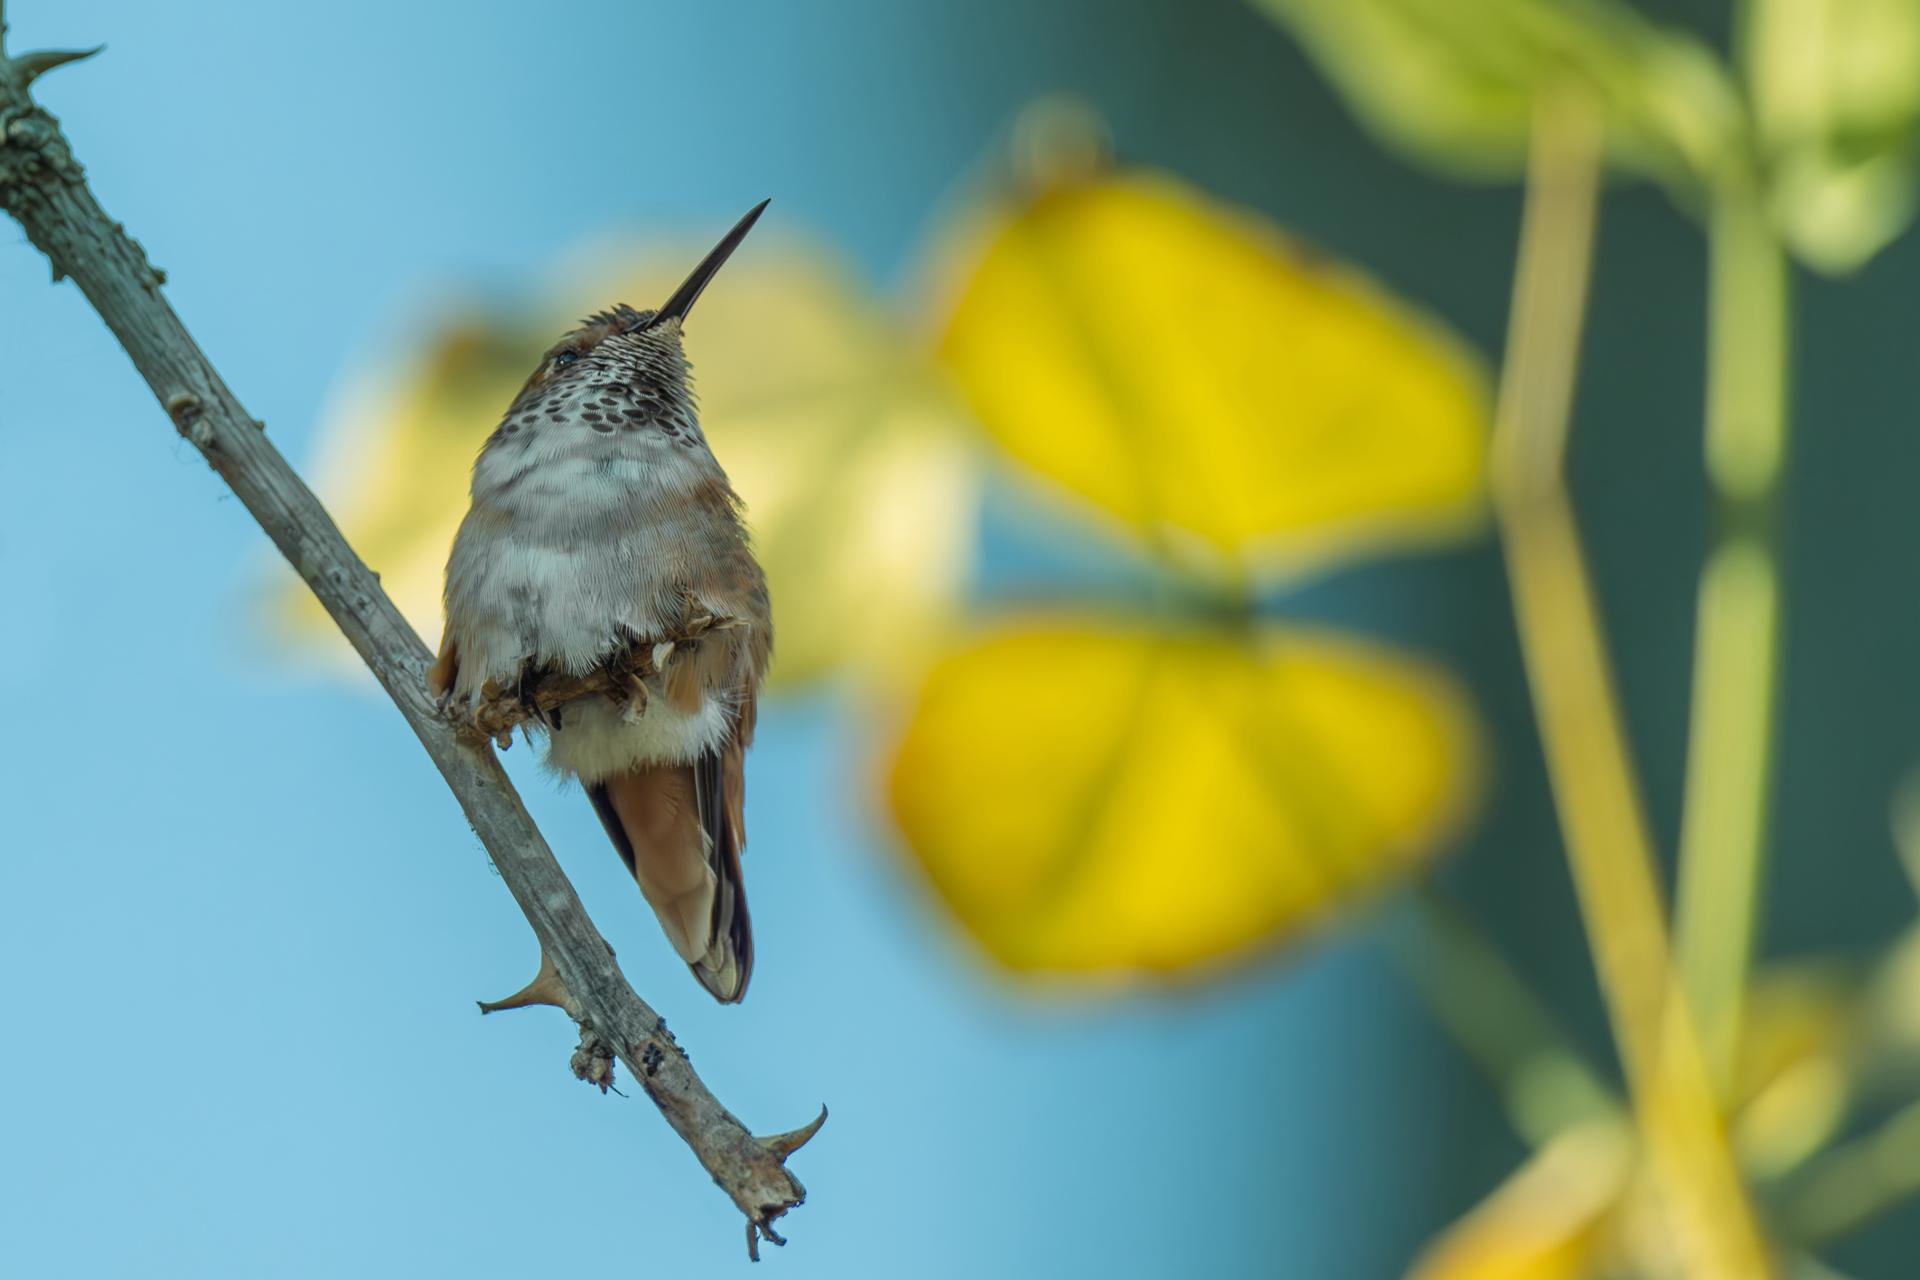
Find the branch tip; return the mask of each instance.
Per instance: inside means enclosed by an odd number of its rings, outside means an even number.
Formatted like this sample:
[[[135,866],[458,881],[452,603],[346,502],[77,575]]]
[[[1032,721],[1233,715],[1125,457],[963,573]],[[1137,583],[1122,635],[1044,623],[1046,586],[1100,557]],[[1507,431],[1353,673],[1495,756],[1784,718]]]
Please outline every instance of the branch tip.
[[[755,1139],[758,1143],[783,1163],[815,1136],[828,1118],[828,1108],[823,1104],[820,1115],[803,1127],[784,1133]],[[775,1243],[784,1243],[776,1239]]]
[[[60,66],[91,58],[104,50],[105,45],[101,44],[85,50],[43,50],[20,55],[11,59],[11,66],[23,88],[32,84],[38,77]]]
[[[784,1247],[788,1241],[771,1227],[772,1214],[763,1220],[749,1219],[746,1225],[747,1242],[750,1261],[757,1263],[760,1259],[758,1244],[761,1237],[777,1247]]]

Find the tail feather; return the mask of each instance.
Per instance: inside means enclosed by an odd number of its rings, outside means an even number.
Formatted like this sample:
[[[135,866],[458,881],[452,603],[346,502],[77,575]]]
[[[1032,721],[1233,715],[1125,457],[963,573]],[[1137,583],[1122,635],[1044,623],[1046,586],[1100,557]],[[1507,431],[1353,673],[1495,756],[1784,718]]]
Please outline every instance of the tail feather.
[[[725,1004],[743,997],[752,966],[752,944],[742,876],[738,823],[728,818],[723,777],[733,748],[724,747],[693,764],[659,764],[616,774],[586,788],[607,831],[677,952],[708,991]]]

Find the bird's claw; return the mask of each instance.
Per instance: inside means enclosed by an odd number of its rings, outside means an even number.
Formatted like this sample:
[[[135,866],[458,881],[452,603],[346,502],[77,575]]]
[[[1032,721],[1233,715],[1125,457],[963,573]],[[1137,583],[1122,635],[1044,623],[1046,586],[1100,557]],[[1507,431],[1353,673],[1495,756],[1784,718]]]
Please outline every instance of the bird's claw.
[[[511,748],[513,727],[524,719],[518,687],[513,691],[503,691],[495,681],[488,680],[470,707],[470,721],[476,732],[492,741],[501,751]]]

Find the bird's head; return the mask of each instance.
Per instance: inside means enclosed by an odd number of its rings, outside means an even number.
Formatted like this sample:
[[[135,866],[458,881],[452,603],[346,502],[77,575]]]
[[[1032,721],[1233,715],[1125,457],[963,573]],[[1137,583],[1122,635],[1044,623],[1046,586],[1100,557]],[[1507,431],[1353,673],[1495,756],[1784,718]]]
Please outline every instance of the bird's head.
[[[683,325],[703,290],[745,237],[770,202],[762,201],[741,218],[660,307],[641,311],[622,303],[585,319],[544,354],[508,411],[508,419],[566,408],[593,417],[600,407],[618,428],[618,416],[652,409],[664,415],[688,405],[687,365],[682,345]],[[612,384],[623,385],[620,405],[599,405],[595,392]]]

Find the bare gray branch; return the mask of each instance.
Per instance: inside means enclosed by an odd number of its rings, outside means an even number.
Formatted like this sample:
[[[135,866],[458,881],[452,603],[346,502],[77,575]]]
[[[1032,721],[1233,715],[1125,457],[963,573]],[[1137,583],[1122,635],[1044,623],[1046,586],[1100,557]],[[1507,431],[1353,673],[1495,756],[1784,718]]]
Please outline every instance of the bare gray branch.
[[[27,89],[36,75],[85,55],[53,51],[8,58],[0,50],[0,202],[62,276],[70,277],[93,304],[181,433],[227,483],[326,608],[395,704],[442,774],[532,927],[583,1031],[583,1048],[595,1084],[610,1078],[596,1063],[599,1044],[612,1051],[747,1219],[750,1247],[760,1237],[779,1243],[773,1221],[804,1200],[804,1189],[783,1161],[817,1125],[764,1141],[755,1138],[705,1087],[658,1015],[634,993],[484,739],[445,720],[423,683],[430,655],[322,507],[226,385],[160,292],[164,278],[139,246],[96,202],[56,120],[32,102]]]

